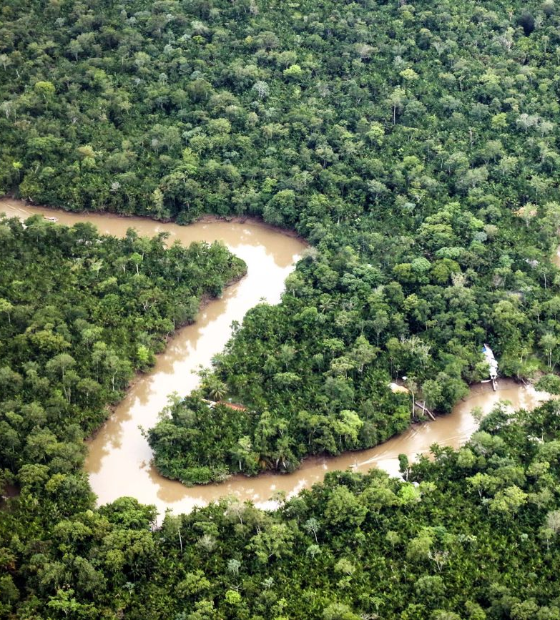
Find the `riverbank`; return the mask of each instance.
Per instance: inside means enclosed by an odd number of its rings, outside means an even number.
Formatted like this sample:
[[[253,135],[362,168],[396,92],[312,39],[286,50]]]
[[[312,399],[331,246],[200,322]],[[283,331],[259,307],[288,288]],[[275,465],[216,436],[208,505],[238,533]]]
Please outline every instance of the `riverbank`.
[[[86,469],[90,475],[90,482],[102,505],[124,495],[130,495],[147,504],[156,504],[161,513],[170,507],[186,512],[208,502],[199,496],[197,489],[187,489],[160,476],[151,464],[152,454],[138,427],[150,428],[155,424],[159,412],[166,406],[168,395],[174,392],[186,394],[198,386],[198,368],[210,366],[213,356],[222,351],[230,337],[232,323],[242,321],[248,310],[264,300],[272,304],[279,303],[287,276],[294,270],[295,264],[307,246],[297,238],[255,221],[231,222],[215,219],[186,226],[167,224],[137,217],[124,218],[103,214],[83,214],[52,210],[5,199],[0,204],[9,215],[25,218],[33,214],[56,215],[59,223],[71,225],[80,222],[89,222],[96,225],[102,233],[124,236],[128,228],[133,227],[142,235],[152,236],[162,232],[170,233],[169,243],[178,240],[187,245],[193,241],[223,241],[229,250],[244,260],[248,267],[247,276],[226,288],[222,298],[213,300],[201,307],[196,322],[181,329],[169,340],[166,350],[158,356],[155,366],[147,373],[138,377],[109,418],[88,443]],[[232,492],[225,487],[208,501]]]
[[[182,330],[196,323],[196,317],[195,320],[178,325],[175,330],[166,336],[164,350],[156,355],[156,365],[158,359],[169,345],[169,343],[175,339]],[[137,371],[134,376],[129,382],[124,392],[127,393],[150,372],[155,365],[144,371]],[[197,315],[199,315],[208,305],[222,297],[224,293],[218,298],[205,293],[200,299]],[[247,274],[247,269],[243,274],[226,283],[224,287],[224,292],[229,288],[237,284],[245,278]],[[109,419],[115,412],[121,401],[107,407],[107,414],[105,421]],[[102,425],[96,429],[86,438],[86,442],[91,442],[95,439],[102,427]]]
[[[313,456],[305,458],[294,472],[284,473],[265,471],[253,477],[238,474],[230,477],[224,482],[189,488],[184,492],[189,495],[196,495],[208,502],[230,494],[242,499],[249,499],[262,508],[272,508],[276,504],[269,499],[280,490],[289,497],[322,481],[326,473],[339,470],[366,473],[373,468],[379,468],[394,476],[400,476],[398,456],[405,453],[412,460],[420,454],[428,454],[433,444],[457,448],[466,443],[478,427],[478,418],[472,415],[473,410],[478,409],[484,417],[500,402],[508,403],[510,409],[532,409],[551,397],[547,393],[536,391],[533,386],[521,384],[511,379],[499,379],[496,392],[490,384],[475,384],[470,387],[469,395],[457,403],[451,413],[437,416],[434,421],[429,420],[411,424],[407,430],[371,448],[346,452],[338,456]],[[169,479],[170,486],[175,485],[186,489],[181,483]]]
[[[50,207],[42,205],[36,205],[26,200],[6,195],[0,197],[0,211],[3,204],[12,209],[23,210],[27,209],[34,213],[40,213],[46,216],[54,212],[77,215],[121,218],[125,221],[141,219],[164,225],[172,225],[187,228],[196,224],[207,224],[224,223],[246,225],[251,225],[255,224],[278,234],[298,240],[307,245],[307,240],[294,230],[283,228],[266,222],[260,216],[220,216],[210,213],[201,215],[188,224],[179,224],[172,219],[158,220],[143,216],[124,214],[108,211],[87,211],[77,212],[66,210],[60,207]]]
[[[101,232],[123,236],[132,224],[140,234],[152,236],[161,232],[169,232],[171,242],[176,239],[182,242],[223,240],[230,250],[245,260],[248,266],[247,276],[226,289],[221,299],[210,300],[201,309],[195,323],[180,329],[169,339],[167,349],[160,354],[153,369],[137,378],[107,421],[88,443],[87,469],[92,487],[102,504],[129,494],[145,504],[156,504],[161,514],[169,507],[176,512],[185,512],[228,495],[251,501],[262,507],[274,506],[270,499],[278,490],[292,495],[321,481],[327,471],[350,469],[365,472],[375,466],[398,476],[398,455],[403,452],[411,457],[428,450],[433,443],[457,447],[466,441],[478,425],[469,412],[479,405],[486,414],[501,398],[511,401],[514,407],[532,408],[547,396],[539,395],[531,386],[521,386],[507,380],[500,380],[498,392],[493,392],[489,384],[474,386],[468,398],[457,405],[451,414],[437,417],[436,421],[413,425],[406,431],[371,449],[348,453],[335,457],[312,457],[304,460],[298,470],[290,474],[264,473],[254,479],[236,475],[223,483],[191,488],[162,477],[151,465],[152,454],[138,427],[151,428],[172,392],[187,394],[198,385],[197,369],[201,366],[209,366],[214,355],[222,351],[231,334],[231,321],[242,321],[247,311],[263,298],[270,303],[277,303],[284,288],[284,282],[306,246],[299,239],[252,220],[229,222],[213,217],[189,226],[166,224],[143,218],[57,211],[59,222],[71,225],[80,221],[96,224]],[[52,210],[0,198],[0,204],[9,207],[11,216],[28,217],[34,213],[53,214]]]

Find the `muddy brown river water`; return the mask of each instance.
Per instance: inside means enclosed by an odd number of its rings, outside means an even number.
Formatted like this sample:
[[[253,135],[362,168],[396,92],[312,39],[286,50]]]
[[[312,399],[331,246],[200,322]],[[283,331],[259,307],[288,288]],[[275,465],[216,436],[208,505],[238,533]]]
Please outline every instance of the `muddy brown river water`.
[[[493,392],[489,384],[473,386],[468,397],[457,405],[450,415],[438,418],[433,422],[414,425],[404,433],[372,449],[344,454],[338,457],[308,458],[295,473],[284,475],[267,473],[254,478],[236,476],[221,484],[190,488],[161,477],[151,464],[151,450],[138,427],[150,428],[156,423],[158,414],[167,403],[167,396],[175,391],[184,396],[198,384],[197,368],[210,365],[211,358],[222,350],[230,336],[232,321],[241,321],[248,310],[264,299],[269,303],[279,303],[285,280],[306,247],[301,240],[254,221],[240,222],[208,221],[184,227],[136,217],[124,218],[106,214],[76,214],[29,205],[8,198],[0,200],[0,211],[24,219],[36,213],[57,218],[59,223],[70,225],[79,222],[91,222],[102,232],[122,237],[131,226],[143,235],[152,236],[162,231],[170,234],[169,242],[179,239],[184,245],[194,241],[223,241],[229,249],[248,263],[248,272],[245,278],[227,289],[221,299],[212,301],[201,310],[195,324],[183,328],[174,336],[150,373],[139,376],[111,417],[88,444],[89,451],[86,465],[92,487],[102,505],[124,495],[133,496],[143,503],[156,504],[161,515],[168,507],[178,514],[228,495],[254,502],[262,508],[273,507],[272,496],[280,490],[292,495],[321,481],[327,471],[350,469],[365,472],[374,467],[381,467],[393,475],[398,475],[398,455],[403,452],[411,457],[426,452],[433,443],[455,447],[464,443],[476,429],[477,425],[470,411],[478,406],[487,414],[499,400],[507,400],[515,407],[531,408],[546,398],[545,394],[507,380],[500,380],[498,392]]]

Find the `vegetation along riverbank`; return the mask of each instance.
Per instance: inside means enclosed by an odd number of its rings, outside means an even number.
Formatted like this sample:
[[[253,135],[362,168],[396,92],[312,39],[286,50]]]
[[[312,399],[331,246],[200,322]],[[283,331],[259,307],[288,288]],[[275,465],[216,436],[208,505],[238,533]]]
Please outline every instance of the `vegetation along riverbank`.
[[[313,245],[288,278],[281,304],[260,303],[250,310],[203,378],[200,395],[210,400],[231,399],[247,408],[226,413],[191,399],[178,404],[152,437],[157,458],[177,461],[185,480],[206,482],[235,472],[293,471],[306,456],[374,446],[411,424],[408,398],[387,388],[398,379],[431,411],[448,412],[472,384],[489,376],[481,346],[490,345],[503,376],[529,380],[554,373],[560,359],[560,276],[551,258],[558,243],[559,10],[553,0],[388,2],[240,0],[145,1],[4,0],[0,12],[0,192],[73,211],[105,211],[189,223],[204,214],[262,217],[266,223],[294,230]],[[7,482],[16,481],[22,492],[0,515],[1,614],[23,618],[396,618],[557,618],[558,520],[557,403],[547,403],[532,413],[492,414],[468,447],[457,452],[435,448],[436,463],[402,464],[406,481],[338,474],[269,515],[230,500],[182,517],[168,517],[163,527],[151,532],[154,510],[124,498],[97,510],[82,466],[84,433],[100,425],[104,401],[120,398],[133,368],[148,368],[165,335],[193,315],[202,292],[215,294],[244,268],[223,246],[164,247],[163,239],[103,237],[86,225],[69,230],[34,218],[26,224],[1,220],[0,287],[0,460]],[[169,439],[170,430],[182,436],[180,452]]]

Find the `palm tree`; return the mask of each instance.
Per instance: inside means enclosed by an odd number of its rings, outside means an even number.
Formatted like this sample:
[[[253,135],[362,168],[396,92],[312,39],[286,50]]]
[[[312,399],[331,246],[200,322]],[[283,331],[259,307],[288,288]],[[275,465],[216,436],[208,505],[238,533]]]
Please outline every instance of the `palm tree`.
[[[219,379],[216,375],[212,375],[207,379],[205,387],[209,396],[214,400],[217,401],[221,400],[227,392],[227,388],[226,384]]]

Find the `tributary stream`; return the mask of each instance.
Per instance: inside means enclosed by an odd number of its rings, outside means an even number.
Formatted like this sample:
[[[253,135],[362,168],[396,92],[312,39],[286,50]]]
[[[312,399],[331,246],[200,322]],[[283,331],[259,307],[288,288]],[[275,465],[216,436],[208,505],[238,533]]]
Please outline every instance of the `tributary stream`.
[[[241,321],[248,310],[263,300],[273,304],[279,302],[285,281],[306,246],[301,240],[254,221],[232,222],[208,220],[185,227],[170,223],[166,224],[139,217],[124,218],[108,214],[77,214],[28,205],[22,202],[6,198],[0,200],[0,212],[24,219],[36,213],[57,218],[59,223],[70,225],[79,222],[89,222],[97,226],[101,232],[122,237],[131,226],[142,235],[152,236],[161,232],[170,233],[169,242],[180,240],[184,245],[196,241],[223,241],[229,249],[247,263],[248,273],[242,280],[226,289],[221,299],[211,301],[202,308],[195,323],[178,331],[149,373],[139,376],[109,419],[88,443],[89,451],[86,466],[93,489],[102,505],[123,496],[132,496],[144,503],[156,505],[161,515],[168,507],[176,513],[189,512],[192,508],[229,495],[252,501],[263,508],[272,506],[271,497],[279,490],[291,495],[320,481],[328,471],[349,469],[366,472],[373,467],[381,467],[393,475],[398,475],[398,455],[403,452],[411,457],[427,452],[433,443],[454,447],[462,445],[476,429],[477,425],[470,411],[478,406],[487,414],[499,400],[507,400],[515,407],[532,408],[547,396],[508,380],[499,380],[498,392],[493,392],[490,383],[473,386],[468,397],[456,405],[452,413],[430,422],[414,425],[405,432],[372,449],[344,454],[338,457],[317,457],[306,459],[295,473],[285,475],[268,473],[252,478],[236,475],[224,483],[189,488],[160,476],[151,463],[151,451],[139,427],[147,429],[154,426],[169,394],[175,391],[182,395],[188,394],[198,383],[197,371],[200,365],[209,366],[213,356],[223,349],[230,336],[232,321]]]

